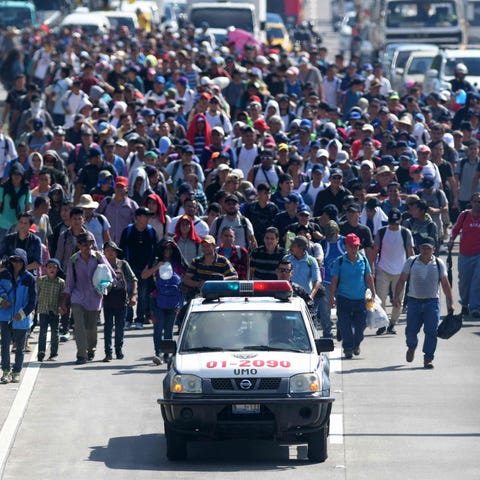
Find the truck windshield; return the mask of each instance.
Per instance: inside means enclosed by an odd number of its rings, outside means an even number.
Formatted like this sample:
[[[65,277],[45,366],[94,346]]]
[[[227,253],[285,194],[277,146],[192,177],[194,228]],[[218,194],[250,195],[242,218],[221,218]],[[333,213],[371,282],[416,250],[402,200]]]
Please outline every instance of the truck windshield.
[[[254,21],[251,10],[239,8],[230,8],[226,9],[219,8],[205,8],[193,9],[190,13],[190,20],[196,28],[201,27],[203,21],[208,21],[210,28],[227,28],[230,26],[250,32],[254,32]]]
[[[386,9],[386,25],[390,28],[437,28],[453,26],[457,26],[459,20],[455,1],[432,1],[430,2],[405,0],[388,2]]]
[[[38,11],[53,10],[61,10],[65,5],[65,0],[34,0],[34,2],[35,6]]]
[[[241,350],[276,349],[311,352],[311,346],[305,325],[300,312],[283,311],[210,311],[192,313],[185,328],[180,349],[183,352],[193,351],[232,350]]]
[[[28,24],[26,23],[32,22],[32,13],[31,9],[27,8],[19,7],[12,7],[0,6],[0,26],[5,27],[11,26],[19,28],[23,28]]]

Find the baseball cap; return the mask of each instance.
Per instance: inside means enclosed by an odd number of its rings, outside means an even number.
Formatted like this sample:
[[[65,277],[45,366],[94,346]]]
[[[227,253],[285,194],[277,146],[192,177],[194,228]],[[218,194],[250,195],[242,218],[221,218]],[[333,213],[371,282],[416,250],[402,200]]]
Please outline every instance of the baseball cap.
[[[324,157],[328,158],[329,155],[327,150],[325,149],[319,149],[316,154],[316,158],[319,158]]]
[[[330,174],[330,178],[334,177],[335,176],[339,176],[343,177],[343,172],[339,169],[336,169],[332,170]]]
[[[345,238],[345,244],[355,246],[360,246],[361,244],[360,239],[356,234],[352,233],[349,233]]]
[[[422,172],[423,168],[423,166],[416,164],[415,165],[411,165],[409,169],[409,174],[420,173]]]
[[[297,213],[300,214],[305,213],[309,215],[311,214],[311,210],[310,209],[307,205],[304,205],[300,207]]]
[[[423,238],[420,242],[419,246],[428,246],[432,248],[436,247],[435,246],[435,242],[433,238],[426,236],[428,237],[423,237]]]
[[[348,211],[352,212],[359,213],[361,212],[361,208],[359,204],[355,203],[353,203],[348,206],[346,211],[348,212]]]
[[[125,187],[128,187],[128,180],[126,177],[122,176],[117,176],[115,179],[115,185],[121,185]]]
[[[396,208],[392,208],[388,214],[388,223],[393,224],[400,224],[402,219],[402,215],[400,210]]]
[[[88,159],[101,156],[101,153],[99,149],[94,147],[92,147],[88,149],[87,155],[87,159]]]
[[[102,182],[113,176],[111,172],[107,170],[101,170],[99,173],[98,177],[98,181]]]
[[[297,203],[301,203],[301,197],[296,193],[292,192],[284,198],[284,201],[287,203],[291,203],[293,202]]]
[[[323,174],[324,172],[325,167],[321,164],[314,164],[311,171],[312,174],[316,172],[319,172]]]
[[[216,243],[216,242],[215,238],[211,235],[203,235],[205,236],[201,237],[201,241],[202,243],[206,243],[215,245]]]
[[[360,165],[360,167],[367,166],[372,170],[376,169],[375,168],[375,166],[373,162],[369,160],[363,160]]]
[[[369,198],[365,204],[366,208],[373,210],[380,206],[380,203],[377,198]]]
[[[151,216],[151,212],[148,208],[144,207],[140,207],[135,210],[135,216],[140,216],[144,215],[147,216]]]
[[[232,201],[236,203],[239,203],[239,201],[238,197],[234,194],[231,194],[226,196],[224,201],[227,202]]]
[[[347,153],[343,151],[339,151],[337,154],[336,158],[336,162],[340,164],[348,163],[349,157]]]
[[[428,146],[423,144],[424,145],[420,145],[417,149],[417,152],[422,153],[431,153],[431,150]]]

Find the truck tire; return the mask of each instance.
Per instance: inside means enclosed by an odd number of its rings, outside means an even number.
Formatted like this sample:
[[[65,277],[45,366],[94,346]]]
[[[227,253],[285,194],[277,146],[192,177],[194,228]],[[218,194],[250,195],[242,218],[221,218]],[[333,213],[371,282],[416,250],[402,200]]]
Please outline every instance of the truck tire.
[[[322,429],[317,432],[310,434],[308,438],[308,451],[307,456],[310,461],[315,462],[321,463],[325,461],[328,457],[327,451],[328,433],[328,425],[325,425]]]
[[[186,437],[174,431],[164,421],[164,426],[166,445],[166,455],[169,461],[179,461],[187,459],[187,442]]]

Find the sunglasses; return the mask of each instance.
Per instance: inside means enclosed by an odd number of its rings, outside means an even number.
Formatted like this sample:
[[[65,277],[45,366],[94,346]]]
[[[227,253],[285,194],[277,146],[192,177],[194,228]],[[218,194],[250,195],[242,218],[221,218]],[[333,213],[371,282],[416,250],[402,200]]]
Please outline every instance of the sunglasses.
[[[279,267],[278,272],[283,273],[288,273],[292,271],[291,269],[285,268],[280,268]]]
[[[10,262],[13,263],[21,263],[23,262],[22,259],[18,258],[14,258],[10,259]]]

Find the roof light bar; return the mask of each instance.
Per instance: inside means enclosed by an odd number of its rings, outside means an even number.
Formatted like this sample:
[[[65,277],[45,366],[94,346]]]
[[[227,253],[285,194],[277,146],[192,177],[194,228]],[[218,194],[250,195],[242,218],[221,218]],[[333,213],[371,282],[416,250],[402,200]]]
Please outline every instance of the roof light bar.
[[[203,286],[201,293],[206,300],[215,300],[221,297],[273,297],[277,299],[285,300],[292,296],[292,288],[289,282],[285,280],[269,280],[267,281],[207,281]]]

